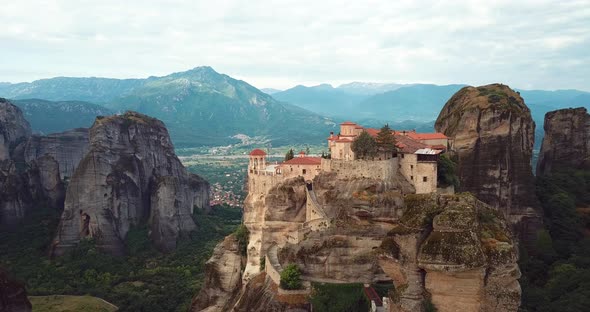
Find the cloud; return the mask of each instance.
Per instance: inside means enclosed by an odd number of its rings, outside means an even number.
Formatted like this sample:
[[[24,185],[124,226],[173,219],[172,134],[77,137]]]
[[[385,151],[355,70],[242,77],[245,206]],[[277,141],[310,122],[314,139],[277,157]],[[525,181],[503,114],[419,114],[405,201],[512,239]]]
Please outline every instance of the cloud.
[[[245,80],[259,87],[286,88],[300,83],[307,84],[326,82],[336,84],[350,81],[464,83],[476,85],[493,82],[504,82],[512,86],[549,89],[566,88],[590,89],[587,78],[590,74],[590,0],[574,1],[447,1],[356,1],[325,0],[247,1],[227,0],[205,1],[70,0],[36,1],[22,0],[4,4],[0,14],[3,26],[0,30],[0,81],[24,81],[55,76],[143,77],[185,70],[200,65],[210,65],[219,71]]]

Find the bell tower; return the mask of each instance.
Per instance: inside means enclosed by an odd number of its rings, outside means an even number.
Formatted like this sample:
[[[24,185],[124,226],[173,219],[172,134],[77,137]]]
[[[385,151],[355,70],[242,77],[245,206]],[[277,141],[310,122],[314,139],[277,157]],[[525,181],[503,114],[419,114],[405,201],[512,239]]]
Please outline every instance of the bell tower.
[[[255,149],[250,152],[249,157],[249,174],[259,174],[260,171],[265,170],[266,166],[266,155],[267,155],[263,150],[259,149]]]

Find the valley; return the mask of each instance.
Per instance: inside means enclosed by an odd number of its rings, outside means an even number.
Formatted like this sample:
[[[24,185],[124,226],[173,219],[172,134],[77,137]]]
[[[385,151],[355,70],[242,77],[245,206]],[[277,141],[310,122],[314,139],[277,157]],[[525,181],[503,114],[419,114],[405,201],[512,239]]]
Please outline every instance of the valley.
[[[11,226],[0,229],[0,265],[26,284],[29,296],[94,296],[111,302],[122,311],[185,311],[200,305],[204,293],[215,293],[218,286],[211,283],[210,259],[241,259],[245,264],[236,271],[245,273],[243,282],[263,283],[254,288],[272,307],[290,307],[263,287],[273,287],[270,282],[256,273],[266,260],[279,269],[296,260],[317,292],[333,289],[362,289],[355,283],[371,281],[372,287],[379,288],[383,278],[389,290],[379,292],[389,303],[413,312],[418,307],[438,306],[443,312],[454,307],[448,294],[438,291],[437,280],[450,278],[438,274],[439,267],[417,259],[399,268],[389,262],[397,251],[385,249],[410,239],[399,216],[407,213],[406,198],[396,193],[410,194],[404,181],[414,176],[397,176],[391,181],[370,174],[356,177],[340,176],[347,168],[337,166],[336,176],[321,174],[315,200],[329,206],[332,228],[324,240],[314,227],[300,246],[292,245],[275,255],[266,254],[271,242],[283,244],[280,235],[291,233],[301,217],[301,185],[291,181],[268,193],[268,203],[250,200],[254,186],[247,188],[252,149],[261,148],[267,153],[265,163],[272,166],[283,162],[289,150],[309,158],[329,155],[332,145],[324,143],[328,137],[346,138],[338,120],[353,119],[366,126],[378,128],[387,123],[398,133],[432,132],[434,128],[458,138],[446,146],[464,151],[455,155],[460,191],[468,190],[492,208],[507,212],[501,218],[464,212],[471,219],[492,218],[491,229],[475,233],[490,258],[509,244],[508,225],[533,255],[533,260],[520,261],[523,306],[538,307],[530,297],[551,287],[547,278],[560,278],[559,272],[542,279],[534,278],[536,266],[557,266],[558,258],[550,251],[536,252],[542,211],[553,208],[534,202],[535,185],[532,173],[541,152],[540,121],[545,111],[579,103],[585,92],[511,90],[502,85],[463,88],[459,85],[441,86],[413,84],[363,90],[364,85],[316,88],[296,106],[275,100],[274,96],[293,102],[301,100],[281,91],[268,96],[253,87],[207,68],[196,69],[146,80],[100,99],[80,97],[73,101],[47,95],[52,100],[30,100],[21,88],[14,103],[23,111],[6,129],[4,185],[16,188],[16,197],[6,195],[3,221]],[[485,307],[492,306],[496,296],[521,296],[513,280],[497,276],[493,283],[508,283],[510,294],[495,293],[495,285],[480,289],[486,293]],[[515,258],[512,254],[500,262],[479,263],[477,270],[497,270],[515,277]],[[470,146],[475,115],[470,115],[475,106],[492,126],[478,129],[480,146]],[[420,288],[406,288],[400,283],[416,277],[410,272],[418,266],[433,278]],[[585,259],[583,248],[557,235],[554,247]],[[491,158],[478,164],[473,152],[485,154],[506,153],[512,159],[499,167]],[[228,301],[238,309],[267,309],[246,301],[252,294],[240,294],[245,296],[240,302]],[[340,279],[318,271],[326,256]],[[368,268],[373,259],[381,264],[370,267],[371,274],[350,268],[351,263]],[[474,200],[463,196],[437,199],[462,202],[461,208]],[[419,239],[419,246],[402,251],[411,254],[431,246]],[[441,108],[454,103],[480,103],[470,108]],[[101,211],[118,211],[124,206],[130,218],[106,214]],[[329,306],[330,299],[313,297],[309,300],[318,306]],[[251,240],[246,257],[240,252],[249,231]],[[365,306],[371,300],[361,296],[348,304]],[[582,205],[586,205],[584,190],[571,195]],[[279,212],[255,210],[266,204],[280,208]],[[515,300],[503,300],[507,312],[515,310]],[[224,248],[241,236],[230,256]],[[158,116],[162,122],[147,115],[122,111],[130,109]],[[308,299],[297,297],[295,306],[305,306]],[[114,207],[104,210],[91,197]],[[259,228],[257,218],[268,218],[268,224]],[[51,82],[43,81],[33,94],[43,94],[43,85]],[[586,176],[580,171],[577,182],[586,185]],[[89,178],[98,174],[106,177],[105,183]],[[481,248],[471,242],[463,242],[467,248]],[[342,243],[335,259],[332,247]],[[476,174],[468,165],[486,169]],[[456,109],[447,116],[435,113],[441,111]],[[370,246],[377,248],[381,254],[364,250]],[[309,248],[318,254],[300,255]],[[423,232],[435,239],[443,234]],[[360,239],[371,243],[365,246],[354,242]],[[340,106],[341,97],[353,102]],[[514,130],[510,135],[498,130],[507,128]],[[550,186],[547,195],[561,188]],[[420,193],[433,191],[420,185]],[[30,121],[30,126],[22,126],[23,118]],[[303,223],[320,224],[314,218]],[[432,297],[417,295],[426,290]],[[521,183],[517,191],[508,186]],[[575,285],[577,295],[585,289]],[[303,86],[293,91],[308,92]],[[530,158],[533,166],[522,165]],[[465,225],[453,224],[457,231]],[[213,109],[220,102],[228,105]],[[340,195],[331,192],[341,187]],[[560,259],[576,263],[581,260]],[[467,272],[464,278],[475,278]],[[489,172],[500,170],[498,176]]]

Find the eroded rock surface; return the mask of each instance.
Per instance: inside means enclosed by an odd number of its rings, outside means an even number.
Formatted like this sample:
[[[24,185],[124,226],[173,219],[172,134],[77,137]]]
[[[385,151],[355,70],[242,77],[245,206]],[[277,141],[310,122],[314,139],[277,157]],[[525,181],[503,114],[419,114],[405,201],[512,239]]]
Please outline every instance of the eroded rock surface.
[[[541,211],[535,193],[534,179],[531,166],[535,124],[528,108],[519,94],[507,86],[499,84],[494,84],[478,87],[466,87],[457,92],[444,106],[435,124],[436,130],[452,138],[452,153],[457,156],[459,177],[461,184],[461,190],[473,193],[476,197],[502,212],[514,226],[521,238],[531,242],[536,236],[536,231],[541,223]]]
[[[569,168],[590,169],[590,116],[587,112],[586,108],[581,107],[573,109],[564,109],[548,112],[545,116],[544,127],[545,133],[537,166],[537,175],[545,175],[561,168]]]
[[[30,135],[30,124],[23,118],[21,110],[5,99],[0,99],[0,227],[13,227],[33,209],[59,209],[63,208],[64,186],[59,173],[59,165],[52,157],[42,157],[30,162],[26,161],[24,155],[24,147]]]
[[[59,168],[62,179],[71,178],[80,161],[84,157],[88,150],[89,142],[89,130],[85,128],[79,128],[60,133],[51,134],[44,136],[40,136],[34,135],[28,140],[25,146],[24,154],[26,162],[31,162],[45,155],[53,157],[59,164]]]
[[[234,236],[230,235],[217,245],[210,259],[207,261],[205,269],[206,274],[203,287],[200,292],[193,300],[191,311],[195,312],[200,311],[215,312],[230,311],[236,301],[242,285],[242,270],[245,263],[245,258],[240,254],[240,250],[238,242]]]
[[[517,254],[510,230],[502,215],[470,194],[437,196],[433,195],[408,195],[404,215],[400,221],[400,225],[393,229],[383,241],[379,263],[392,278],[396,286],[396,295],[393,299],[398,309],[405,311],[418,311],[427,295],[439,311],[518,311],[521,291],[518,281],[520,274],[517,264]]]
[[[116,254],[123,254],[125,249],[123,242],[130,227],[147,223],[151,232],[150,236],[158,248],[167,252],[175,247],[178,236],[192,230],[196,226],[191,218],[194,207],[209,210],[208,199],[209,186],[207,182],[188,173],[175,154],[167,129],[161,121],[135,112],[128,112],[122,115],[106,117],[98,117],[90,131],[90,148],[79,164],[70,180],[66,195],[65,206],[54,242],[53,255],[60,255],[86,237],[94,238],[101,250]]]
[[[11,159],[11,154],[16,147],[21,143],[26,141],[31,136],[31,129],[30,125],[23,115],[22,111],[7,100],[3,98],[0,98],[0,161]]]

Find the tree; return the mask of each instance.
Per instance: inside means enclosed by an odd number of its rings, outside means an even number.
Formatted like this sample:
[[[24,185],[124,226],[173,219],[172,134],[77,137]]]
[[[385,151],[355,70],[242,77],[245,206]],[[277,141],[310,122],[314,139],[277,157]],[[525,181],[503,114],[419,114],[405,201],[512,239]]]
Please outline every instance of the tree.
[[[291,149],[286,153],[285,157],[285,161],[286,161],[290,160],[294,158],[294,153],[293,149]]]
[[[456,191],[458,191],[459,185],[459,179],[457,175],[457,165],[447,154],[443,154],[439,156],[437,167],[438,165],[437,176],[438,183],[441,187],[445,187],[453,185]]]
[[[302,285],[300,275],[301,277],[301,272],[296,264],[288,264],[280,274],[280,283],[282,288],[289,290],[301,289]]]
[[[355,138],[352,144],[352,149],[355,154],[357,159],[364,159],[371,158],[375,156],[377,152],[377,143],[366,131],[362,131],[360,135]]]
[[[396,149],[396,141],[391,129],[388,124],[385,124],[380,130],[377,135],[376,141],[380,151],[385,152],[383,153],[389,154],[393,153]]]

